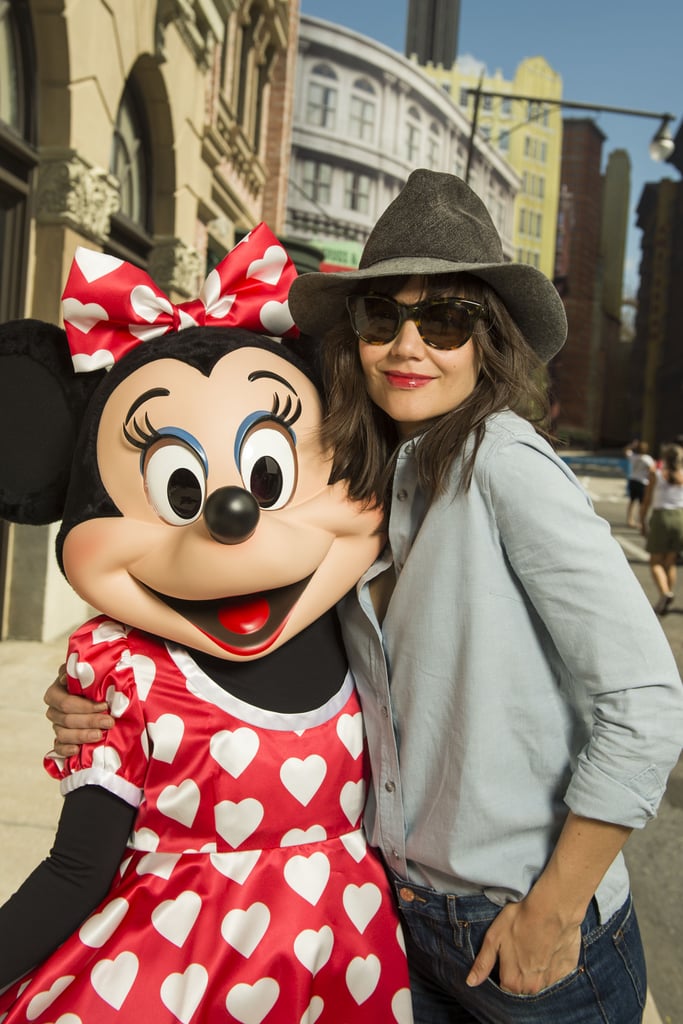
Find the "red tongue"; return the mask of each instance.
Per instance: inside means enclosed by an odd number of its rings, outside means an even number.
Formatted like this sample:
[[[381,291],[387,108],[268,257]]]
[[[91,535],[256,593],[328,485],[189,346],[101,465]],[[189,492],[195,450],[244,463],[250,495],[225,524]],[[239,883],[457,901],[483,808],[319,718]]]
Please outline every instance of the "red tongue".
[[[219,620],[224,628],[236,634],[249,634],[258,631],[267,623],[270,612],[267,600],[259,595],[245,599],[236,598],[224,605],[218,613]]]

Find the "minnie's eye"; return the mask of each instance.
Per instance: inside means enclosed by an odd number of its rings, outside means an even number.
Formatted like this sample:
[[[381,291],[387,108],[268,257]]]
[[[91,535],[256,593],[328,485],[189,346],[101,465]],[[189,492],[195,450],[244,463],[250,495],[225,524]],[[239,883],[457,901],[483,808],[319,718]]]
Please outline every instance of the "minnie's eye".
[[[164,439],[150,449],[144,460],[143,473],[145,490],[148,500],[156,513],[163,521],[171,525],[184,526],[197,520],[203,511],[206,494],[206,477],[203,463],[199,456],[185,444],[168,439]]]
[[[239,450],[239,469],[245,488],[249,490],[261,508],[272,510],[278,509],[287,504],[295,490],[297,479],[297,461],[294,443],[290,432],[271,421],[256,425],[246,436]]]

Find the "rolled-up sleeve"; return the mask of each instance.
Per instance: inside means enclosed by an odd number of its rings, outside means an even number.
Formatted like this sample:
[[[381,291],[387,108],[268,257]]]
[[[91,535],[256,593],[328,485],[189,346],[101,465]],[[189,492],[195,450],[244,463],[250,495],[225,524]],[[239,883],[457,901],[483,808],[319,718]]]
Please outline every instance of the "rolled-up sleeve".
[[[683,742],[683,687],[673,654],[660,624],[607,523],[597,516],[575,477],[541,441],[536,444],[515,439],[497,448],[482,467],[506,557],[558,656],[557,674],[565,695],[590,723],[590,739],[579,753],[564,799],[575,814],[639,828],[655,815],[670,772],[678,760]]]

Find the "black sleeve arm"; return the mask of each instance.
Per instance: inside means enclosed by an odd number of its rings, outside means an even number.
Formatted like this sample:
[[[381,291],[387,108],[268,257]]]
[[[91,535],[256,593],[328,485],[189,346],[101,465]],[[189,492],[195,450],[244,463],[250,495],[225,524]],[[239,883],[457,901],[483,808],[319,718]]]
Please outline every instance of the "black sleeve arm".
[[[48,857],[37,867],[16,892],[0,909],[0,989],[15,980],[54,951],[74,931],[106,895],[122,856],[136,813],[136,809],[100,787],[90,785],[75,790],[65,798],[54,844]]]

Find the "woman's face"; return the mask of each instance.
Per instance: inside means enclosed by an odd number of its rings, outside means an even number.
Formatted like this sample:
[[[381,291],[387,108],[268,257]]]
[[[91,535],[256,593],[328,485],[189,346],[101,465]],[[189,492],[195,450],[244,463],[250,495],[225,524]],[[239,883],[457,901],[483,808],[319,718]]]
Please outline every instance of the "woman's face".
[[[415,323],[407,319],[393,341],[383,345],[372,345],[358,340],[360,360],[370,399],[395,422],[401,439],[406,439],[422,432],[436,419],[459,406],[472,392],[476,384],[479,366],[474,344],[471,338],[458,349],[442,351],[429,346],[423,341]],[[423,300],[422,278],[415,277],[410,279],[393,297],[400,303],[410,305]],[[457,292],[450,287],[439,294],[452,297]]]

